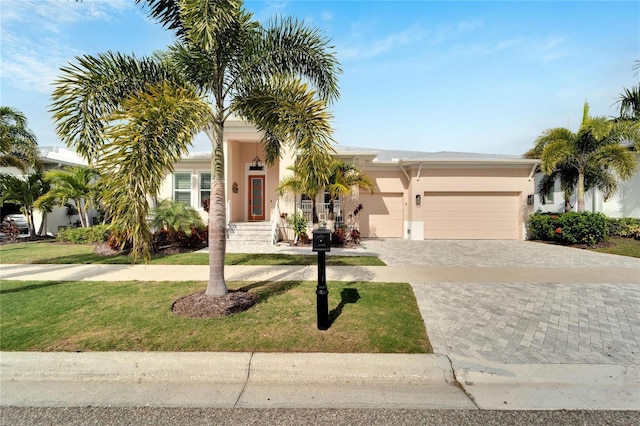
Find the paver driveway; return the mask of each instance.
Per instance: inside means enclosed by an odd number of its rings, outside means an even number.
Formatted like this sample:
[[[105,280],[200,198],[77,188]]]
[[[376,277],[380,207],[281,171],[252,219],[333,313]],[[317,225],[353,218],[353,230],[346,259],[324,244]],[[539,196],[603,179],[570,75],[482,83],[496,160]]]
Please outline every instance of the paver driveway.
[[[367,250],[378,254],[389,266],[462,267],[518,267],[531,268],[531,276],[543,268],[559,268],[558,275],[571,274],[574,268],[593,268],[594,274],[589,284],[571,283],[550,283],[513,282],[508,284],[476,281],[471,273],[467,282],[411,282],[436,353],[444,353],[502,363],[589,363],[640,364],[640,259],[605,254],[533,242],[513,241],[414,241],[388,239],[366,241]],[[638,278],[635,283],[608,282],[607,268],[630,268],[637,271]]]

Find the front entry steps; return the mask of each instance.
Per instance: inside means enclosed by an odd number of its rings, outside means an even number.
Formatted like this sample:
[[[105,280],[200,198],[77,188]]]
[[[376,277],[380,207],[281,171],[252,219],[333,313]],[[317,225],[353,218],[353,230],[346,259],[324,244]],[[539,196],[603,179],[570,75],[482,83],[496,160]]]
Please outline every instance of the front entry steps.
[[[230,223],[227,232],[227,242],[237,245],[272,245],[272,230],[270,222],[238,222],[236,223]]]

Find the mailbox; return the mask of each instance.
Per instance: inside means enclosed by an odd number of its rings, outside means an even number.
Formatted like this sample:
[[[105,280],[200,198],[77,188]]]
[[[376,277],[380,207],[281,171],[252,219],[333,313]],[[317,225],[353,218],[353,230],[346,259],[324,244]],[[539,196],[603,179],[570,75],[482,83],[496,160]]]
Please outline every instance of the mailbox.
[[[324,228],[319,228],[312,231],[312,250],[315,252],[329,252],[330,250],[331,233],[328,229]]]

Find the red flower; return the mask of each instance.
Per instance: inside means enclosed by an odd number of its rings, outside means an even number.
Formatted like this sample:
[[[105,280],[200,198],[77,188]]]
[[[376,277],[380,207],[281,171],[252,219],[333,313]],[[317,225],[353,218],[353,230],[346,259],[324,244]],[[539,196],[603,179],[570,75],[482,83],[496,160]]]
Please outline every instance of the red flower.
[[[555,219],[558,217],[555,215],[550,215],[549,218],[551,219]]]
[[[562,233],[562,229],[561,228],[557,228],[555,231],[556,234],[560,234]]]

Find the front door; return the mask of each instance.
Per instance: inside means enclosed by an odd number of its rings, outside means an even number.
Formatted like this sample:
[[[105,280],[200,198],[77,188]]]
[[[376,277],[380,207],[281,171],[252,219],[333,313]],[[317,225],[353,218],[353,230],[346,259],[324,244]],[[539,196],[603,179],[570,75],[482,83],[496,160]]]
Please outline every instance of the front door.
[[[248,221],[265,221],[265,199],[264,201],[265,190],[264,186],[265,180],[265,175],[254,175],[248,177],[248,186],[249,190],[248,197]]]

